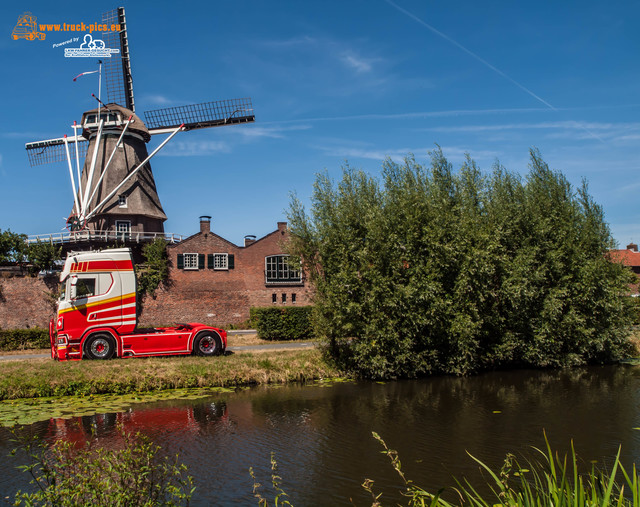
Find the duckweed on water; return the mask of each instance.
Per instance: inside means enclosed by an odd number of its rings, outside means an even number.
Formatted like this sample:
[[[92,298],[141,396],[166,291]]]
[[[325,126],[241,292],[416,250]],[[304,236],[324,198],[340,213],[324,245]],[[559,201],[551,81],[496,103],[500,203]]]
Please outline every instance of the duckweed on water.
[[[28,425],[54,418],[68,419],[74,417],[89,416],[104,413],[122,412],[136,404],[167,400],[192,400],[207,397],[215,394],[236,392],[235,388],[214,387],[210,388],[198,388],[119,395],[95,395],[84,397],[75,397],[37,398],[18,400],[0,401],[0,426]]]

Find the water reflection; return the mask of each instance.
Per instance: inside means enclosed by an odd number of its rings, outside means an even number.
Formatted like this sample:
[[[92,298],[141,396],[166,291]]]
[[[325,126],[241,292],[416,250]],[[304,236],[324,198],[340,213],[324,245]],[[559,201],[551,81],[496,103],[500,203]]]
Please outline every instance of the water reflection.
[[[269,453],[275,451],[284,485],[294,505],[348,505],[351,498],[358,505],[370,505],[370,497],[359,487],[365,477],[374,478],[386,505],[397,499],[399,483],[370,433],[376,430],[391,447],[399,450],[406,474],[420,485],[433,489],[452,484],[451,475],[479,478],[478,466],[468,457],[467,451],[493,466],[499,466],[507,452],[528,452],[531,445],[544,446],[543,429],[554,447],[562,451],[568,450],[571,438],[585,463],[595,458],[604,465],[622,443],[624,465],[640,459],[639,403],[640,369],[636,367],[602,367],[555,371],[497,372],[469,378],[445,377],[418,381],[341,383],[328,388],[300,385],[275,388],[260,388],[194,401],[159,402],[135,407],[127,412],[63,420],[56,419],[27,428],[49,440],[64,439],[84,443],[93,430],[105,445],[117,445],[117,424],[129,431],[141,431],[172,454],[179,452],[197,481],[196,505],[255,504],[248,469],[252,465],[261,483],[268,484],[270,475]],[[0,486],[4,496],[23,486],[26,479],[13,469],[14,461],[2,460]],[[0,431],[0,452],[5,456],[11,447],[5,430]]]

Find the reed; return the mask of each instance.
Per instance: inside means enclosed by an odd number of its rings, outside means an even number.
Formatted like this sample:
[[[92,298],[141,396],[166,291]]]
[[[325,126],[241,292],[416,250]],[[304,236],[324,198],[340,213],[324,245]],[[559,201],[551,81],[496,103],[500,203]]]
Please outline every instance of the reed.
[[[537,459],[525,459],[521,462],[512,454],[507,455],[500,470],[493,470],[476,457],[469,455],[488,475],[488,482],[484,485],[473,485],[466,479],[453,479],[456,485],[431,492],[416,484],[405,475],[398,452],[389,448],[382,438],[373,431],[372,436],[382,445],[382,453],[388,457],[391,466],[398,475],[403,500],[400,504],[394,499],[393,504],[411,507],[446,507],[461,506],[486,507],[504,506],[515,507],[559,507],[606,506],[610,505],[636,507],[640,506],[640,483],[635,463],[629,472],[621,463],[619,448],[610,470],[599,470],[593,464],[589,472],[581,472],[573,442],[570,454],[561,455],[552,450],[545,433],[545,449],[533,448]],[[375,481],[368,478],[360,485],[370,495],[372,507],[380,507],[391,503],[375,487]],[[286,494],[279,475],[271,478],[276,493],[272,505],[283,505],[283,498]],[[250,470],[254,485],[254,495],[260,507],[267,507],[271,505],[263,493],[254,473]],[[448,501],[441,497],[446,492],[457,500]],[[276,470],[275,457],[271,454],[272,470]]]

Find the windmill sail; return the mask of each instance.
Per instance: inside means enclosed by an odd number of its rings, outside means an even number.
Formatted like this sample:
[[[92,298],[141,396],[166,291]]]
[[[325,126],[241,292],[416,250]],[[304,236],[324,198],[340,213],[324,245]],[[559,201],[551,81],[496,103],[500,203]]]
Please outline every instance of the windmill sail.
[[[144,112],[146,123],[152,134],[160,130],[174,128],[183,124],[185,130],[189,130],[253,122],[255,118],[250,98],[233,99],[160,109]]]
[[[108,25],[120,25],[120,32],[114,31],[104,32],[102,38],[107,48],[120,49],[119,53],[112,53],[111,57],[104,60],[104,67],[107,95],[106,102],[119,104],[134,112],[135,108],[128,39],[126,27],[126,21],[124,8],[120,7],[102,14],[102,22]]]

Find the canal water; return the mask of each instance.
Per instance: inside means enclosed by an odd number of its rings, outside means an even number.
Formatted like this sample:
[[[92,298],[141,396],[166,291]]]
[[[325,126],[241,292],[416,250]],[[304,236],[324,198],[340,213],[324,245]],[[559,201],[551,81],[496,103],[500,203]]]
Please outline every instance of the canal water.
[[[170,454],[178,453],[196,480],[195,505],[256,505],[248,469],[252,466],[259,482],[266,486],[271,482],[270,455],[274,451],[283,488],[296,506],[371,505],[371,497],[360,486],[365,478],[373,479],[385,505],[398,503],[401,483],[370,432],[375,431],[399,454],[406,476],[430,491],[454,484],[453,476],[477,483],[482,479],[478,464],[469,457],[469,453],[493,467],[499,467],[507,453],[532,456],[531,446],[544,447],[544,432],[553,447],[563,453],[569,450],[572,439],[584,469],[589,469],[593,461],[606,468],[621,446],[624,466],[640,460],[640,368],[632,366],[608,366],[555,371],[515,371],[495,372],[467,378],[443,377],[411,381],[332,383],[256,388],[189,401],[166,401],[133,406],[129,411],[33,424],[25,430],[51,441],[65,439],[83,443],[94,427],[102,444],[109,446],[119,439],[116,425],[146,434]],[[12,498],[16,490],[28,488],[28,475],[15,469],[17,459],[6,458],[13,446],[8,430],[0,428],[0,498]]]

